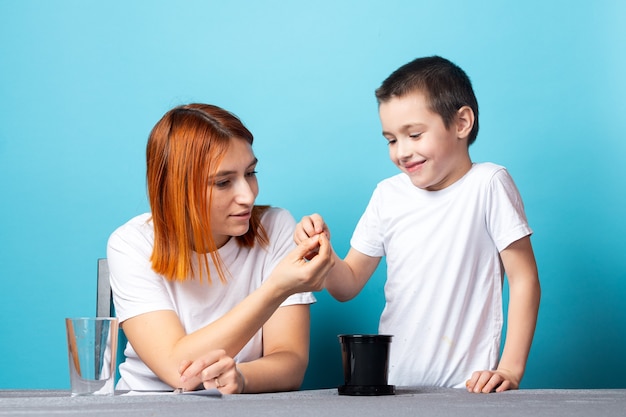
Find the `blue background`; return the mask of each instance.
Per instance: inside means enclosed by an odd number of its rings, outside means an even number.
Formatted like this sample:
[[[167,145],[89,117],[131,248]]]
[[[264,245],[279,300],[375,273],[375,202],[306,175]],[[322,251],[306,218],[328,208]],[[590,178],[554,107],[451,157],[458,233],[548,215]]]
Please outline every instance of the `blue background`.
[[[398,172],[388,159],[372,91],[397,67],[418,56],[439,54],[461,65],[472,78],[481,109],[481,132],[471,152],[474,161],[492,161],[508,167],[523,196],[531,225],[543,292],[538,325],[523,388],[626,387],[626,253],[624,208],[626,204],[626,142],[623,138],[626,104],[626,1],[417,1],[413,0],[292,2],[286,1],[166,1],[0,0],[0,349],[0,388],[69,388],[63,317],[95,314],[96,259],[104,256],[108,235],[128,218],[147,210],[144,152],[148,132],[165,111],[176,105],[195,101],[215,103],[238,114],[255,135],[261,191],[258,201],[288,208],[296,218],[315,211],[324,214],[332,230],[334,247],[341,256],[347,252],[350,235],[377,181]],[[384,267],[380,269],[354,301],[340,304],[322,292],[312,310],[312,354],[304,388],[335,387],[342,382],[338,333],[375,332],[383,301]]]

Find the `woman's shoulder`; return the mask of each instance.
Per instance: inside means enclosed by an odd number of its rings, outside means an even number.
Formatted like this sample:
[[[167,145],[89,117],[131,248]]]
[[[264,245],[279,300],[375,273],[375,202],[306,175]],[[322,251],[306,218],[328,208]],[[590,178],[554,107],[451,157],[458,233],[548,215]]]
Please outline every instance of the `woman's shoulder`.
[[[139,239],[143,241],[152,241],[154,238],[154,231],[151,213],[143,213],[132,218],[120,226],[113,232],[109,238],[110,243],[118,240],[122,240],[126,241]]]
[[[117,265],[125,265],[129,257],[133,259],[140,259],[147,262],[151,255],[154,243],[154,232],[150,213],[145,213],[132,218],[117,228],[109,237],[107,243],[107,256],[110,268],[114,268]]]
[[[287,210],[283,208],[270,206],[266,208],[261,218],[261,222],[265,225],[288,222],[286,223],[295,222],[293,215]]]
[[[292,214],[287,209],[276,207],[270,207],[266,209],[261,218],[261,222],[268,235],[270,241],[275,241],[280,238],[283,234],[292,235],[296,225],[296,222]]]
[[[128,221],[117,228],[114,233],[122,231],[129,230],[153,229],[152,222],[152,218],[151,213],[143,213],[132,218],[128,220]]]

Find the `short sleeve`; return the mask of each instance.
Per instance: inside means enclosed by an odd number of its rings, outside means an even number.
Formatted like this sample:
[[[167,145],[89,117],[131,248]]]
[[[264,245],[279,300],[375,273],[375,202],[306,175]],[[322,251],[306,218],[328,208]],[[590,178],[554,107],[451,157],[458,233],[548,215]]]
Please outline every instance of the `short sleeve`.
[[[378,208],[380,197],[379,186],[374,191],[364,212],[358,222],[353,233],[350,243],[352,248],[368,256],[375,257],[381,257],[385,255],[383,236],[381,230],[381,220],[378,212]]]
[[[533,233],[528,223],[521,196],[513,180],[506,169],[503,168],[495,172],[491,179],[489,186],[486,211],[487,223],[488,228],[498,250],[502,251],[512,243]]]
[[[163,278],[152,270],[150,259],[153,245],[150,232],[151,228],[147,224],[149,217],[144,215],[141,219],[137,218],[117,229],[109,239],[107,247],[107,255],[110,273],[111,286],[114,296],[115,311],[121,322],[129,318],[148,312],[160,310],[176,310],[164,282]]]

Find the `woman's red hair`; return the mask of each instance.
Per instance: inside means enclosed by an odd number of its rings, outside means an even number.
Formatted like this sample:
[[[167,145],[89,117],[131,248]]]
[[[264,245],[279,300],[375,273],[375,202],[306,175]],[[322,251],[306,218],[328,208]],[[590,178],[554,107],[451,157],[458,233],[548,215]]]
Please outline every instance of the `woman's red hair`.
[[[147,146],[147,184],[154,228],[154,247],[151,259],[153,270],[171,280],[183,281],[194,274],[206,273],[208,281],[212,282],[210,274],[208,254],[210,254],[221,281],[226,281],[226,275],[213,238],[209,219],[212,185],[209,179],[216,173],[233,137],[253,144],[253,135],[235,115],[216,106],[205,104],[190,104],[177,107],[167,112],[151,131]],[[249,229],[244,235],[235,237],[242,247],[252,247],[257,239],[262,246],[269,244],[267,234],[261,224],[260,219],[267,206],[254,206]],[[194,271],[193,262],[195,256],[198,260],[200,271]]]

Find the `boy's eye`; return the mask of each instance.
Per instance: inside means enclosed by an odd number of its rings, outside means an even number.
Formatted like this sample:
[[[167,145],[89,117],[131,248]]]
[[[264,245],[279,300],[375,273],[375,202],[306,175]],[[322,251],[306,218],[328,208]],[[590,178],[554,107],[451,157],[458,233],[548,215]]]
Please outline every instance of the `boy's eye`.
[[[395,139],[388,139],[387,142],[388,145],[392,145],[396,143],[398,141]]]
[[[409,134],[409,137],[415,139],[413,138],[418,138],[420,137],[422,133],[421,132],[419,133],[415,133]]]

